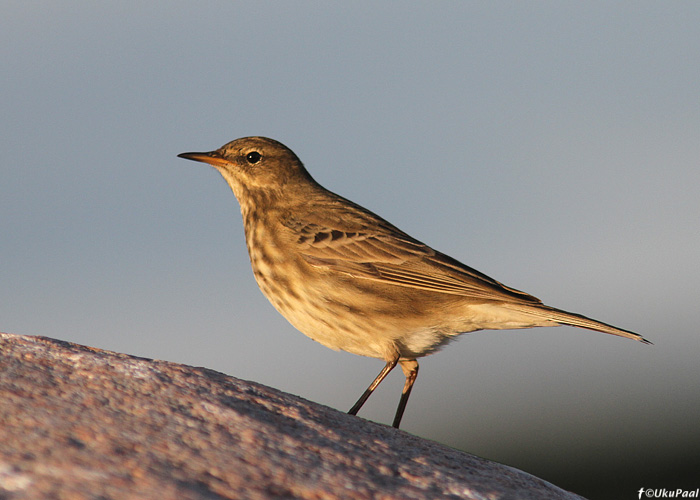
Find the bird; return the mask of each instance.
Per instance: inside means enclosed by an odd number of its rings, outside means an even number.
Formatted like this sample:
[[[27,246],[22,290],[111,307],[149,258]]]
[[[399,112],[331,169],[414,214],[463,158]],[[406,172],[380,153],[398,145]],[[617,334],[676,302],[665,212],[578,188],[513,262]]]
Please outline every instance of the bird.
[[[386,364],[348,413],[355,415],[377,387],[398,364],[404,373],[405,381],[392,425],[398,429],[418,373],[418,359],[437,351],[461,334],[482,330],[516,329],[567,325],[651,343],[639,334],[574,313],[548,306],[534,296],[507,286],[412,237],[375,213],[325,188],[316,182],[293,151],[278,141],[266,137],[252,136],[236,139],[213,151],[181,153],[178,157],[212,165],[223,177],[239,202],[247,247],[254,276],[262,292],[276,309],[300,332],[329,348],[382,360]]]

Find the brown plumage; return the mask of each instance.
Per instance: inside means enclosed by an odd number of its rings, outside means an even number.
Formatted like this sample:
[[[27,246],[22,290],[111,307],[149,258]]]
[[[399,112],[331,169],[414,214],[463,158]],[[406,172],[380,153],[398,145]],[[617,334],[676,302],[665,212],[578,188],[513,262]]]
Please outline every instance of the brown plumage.
[[[314,181],[295,154],[279,142],[261,137],[248,137],[235,140],[215,151],[204,153],[182,153],[180,157],[211,164],[223,175],[240,203],[252,268],[259,287],[279,312],[304,334],[328,347],[385,360],[385,367],[349,412],[355,414],[379,383],[399,363],[404,371],[406,381],[393,425],[398,427],[418,370],[417,358],[432,353],[460,334],[485,329],[507,329],[567,325],[598,331],[650,343],[638,334],[576,314],[549,307],[533,296],[506,286],[411,237],[374,213],[327,190]]]

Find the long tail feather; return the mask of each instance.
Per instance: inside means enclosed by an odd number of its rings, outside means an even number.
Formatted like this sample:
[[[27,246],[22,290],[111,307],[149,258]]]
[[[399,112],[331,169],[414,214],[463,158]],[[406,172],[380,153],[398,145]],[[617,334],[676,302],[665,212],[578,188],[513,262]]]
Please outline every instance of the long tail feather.
[[[565,311],[544,305],[534,306],[514,304],[508,304],[507,307],[555,322],[561,325],[567,325],[596,331],[632,339],[647,344],[653,344],[637,333],[619,328],[587,317],[580,314]]]

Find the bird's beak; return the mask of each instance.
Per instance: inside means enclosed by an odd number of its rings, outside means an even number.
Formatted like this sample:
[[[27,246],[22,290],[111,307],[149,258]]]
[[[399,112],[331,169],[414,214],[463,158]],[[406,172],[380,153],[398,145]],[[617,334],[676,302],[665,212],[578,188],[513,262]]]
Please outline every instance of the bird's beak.
[[[211,152],[190,152],[179,154],[178,157],[195,161],[202,162],[209,164],[215,167],[220,167],[226,165],[230,162],[222,157],[218,151],[213,151]]]

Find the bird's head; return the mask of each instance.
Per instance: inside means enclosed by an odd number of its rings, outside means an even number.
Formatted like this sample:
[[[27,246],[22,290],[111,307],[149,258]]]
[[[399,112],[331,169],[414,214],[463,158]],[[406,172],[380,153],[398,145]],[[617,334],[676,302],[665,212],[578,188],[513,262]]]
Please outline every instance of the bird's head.
[[[191,152],[179,154],[179,157],[209,164],[216,168],[228,183],[239,201],[244,204],[246,196],[255,194],[280,195],[287,189],[293,189],[315,183],[297,156],[288,148],[279,142],[265,137],[244,137],[230,142],[216,150],[208,152]]]

